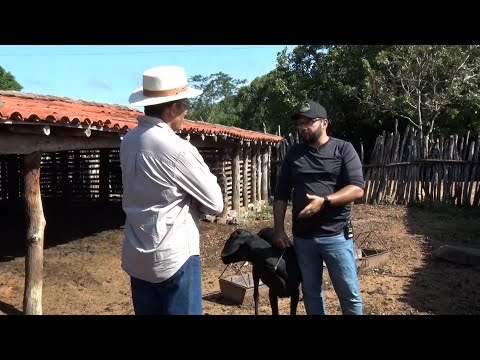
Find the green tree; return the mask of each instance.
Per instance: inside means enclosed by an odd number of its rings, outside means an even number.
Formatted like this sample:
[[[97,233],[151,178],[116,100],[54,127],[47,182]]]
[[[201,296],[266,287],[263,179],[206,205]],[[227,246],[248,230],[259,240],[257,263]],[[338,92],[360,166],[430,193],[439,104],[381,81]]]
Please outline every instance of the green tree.
[[[374,61],[379,51],[387,49],[389,46],[372,45],[342,45],[329,47],[328,51],[318,72],[315,76],[315,80],[320,88],[314,91],[321,94],[321,98],[317,99],[328,109],[330,124],[329,128],[331,135],[349,140],[359,149],[360,142],[365,145],[366,155],[368,155],[370,147],[373,146],[376,137],[383,129],[384,124],[388,119],[388,115],[381,113],[370,105],[362,102],[361,97],[362,87],[368,72],[365,64],[369,64]]]
[[[16,81],[14,76],[9,72],[5,71],[3,67],[0,66],[0,90],[10,90],[21,91],[23,87]]]
[[[329,127],[330,133],[334,136],[348,139],[358,146],[360,142],[364,143],[367,156],[377,135],[384,130],[393,131],[395,120],[400,120],[398,130],[402,131],[410,122],[407,117],[426,133],[434,131],[440,133],[465,132],[469,130],[477,133],[480,128],[479,111],[479,81],[478,77],[479,65],[478,46],[403,46],[381,45],[347,45],[331,46],[298,46],[289,54],[285,53],[278,55],[275,76],[276,80],[269,83],[269,92],[278,96],[290,106],[304,97],[316,99],[326,107],[331,122]],[[261,111],[276,122],[283,122],[288,127],[288,117],[284,114],[267,108]],[[418,94],[422,94],[418,112]],[[289,131],[297,130],[290,126]],[[268,118],[260,121],[269,122]]]
[[[279,127],[282,135],[297,131],[291,119],[292,109],[296,108],[300,103],[308,97],[312,82],[311,73],[315,72],[315,68],[323,55],[321,46],[303,46],[295,48],[289,55],[286,49],[277,54],[277,63],[276,68],[265,75],[256,78],[251,84],[240,89],[235,101],[239,111],[240,123],[243,128],[273,133],[277,132]]]
[[[222,72],[218,72],[209,76],[193,75],[190,80],[194,86],[203,90],[203,93],[199,96],[191,99],[192,106],[188,114],[188,118],[194,120],[199,120],[207,122],[223,123],[231,125],[235,123],[237,118],[235,114],[235,109],[233,105],[232,97],[238,92],[240,86],[246,83],[246,80],[242,80],[234,79],[230,76]]]
[[[283,127],[289,111],[288,101],[286,100],[288,91],[285,87],[283,81],[275,70],[266,75],[258,77],[251,82],[248,86],[241,88],[235,99],[236,108],[238,109],[238,115],[240,119],[239,126],[246,129],[273,133],[277,131],[279,125]]]
[[[330,132],[335,136],[351,139],[362,140],[361,130],[365,130],[363,136],[372,137],[372,123],[369,123],[368,107],[361,104],[358,96],[359,86],[367,74],[363,67],[362,59],[374,59],[380,47],[354,46],[303,45],[295,47],[291,53],[287,53],[286,49],[278,54],[276,68],[266,75],[256,79],[247,87],[242,88],[237,97],[241,110],[241,121],[243,127],[261,131],[264,122],[269,132],[275,131],[280,124],[283,135],[297,132],[295,125],[291,120],[292,110],[305,99],[311,98],[320,102],[326,107],[331,121]]]
[[[438,119],[451,120],[461,114],[466,115],[459,104],[474,112],[478,109],[479,100],[480,46],[476,45],[457,45],[453,46],[433,45],[402,45],[392,47],[377,54],[375,62],[364,64],[368,74],[363,83],[362,96],[362,101],[371,106],[394,117],[406,120],[423,134],[429,134],[436,130],[441,133],[441,128],[435,128]]]
[[[382,45],[304,45],[295,47],[289,54],[286,48],[278,54],[276,67],[268,73],[253,80],[250,84],[241,87],[246,81],[236,80],[221,72],[207,77],[197,76],[193,78],[206,93],[193,101],[194,106],[188,117],[197,120],[211,121],[253,130],[275,133],[280,126],[282,136],[298,131],[290,117],[293,109],[305,99],[314,98],[326,107],[331,122],[329,127],[330,135],[350,140],[357,148],[362,141],[367,158],[376,138],[382,131],[393,131],[395,120],[400,120],[398,130],[402,131],[408,124],[412,124],[424,133],[446,133],[471,131],[477,134],[480,130],[479,92],[479,46],[404,46]]]

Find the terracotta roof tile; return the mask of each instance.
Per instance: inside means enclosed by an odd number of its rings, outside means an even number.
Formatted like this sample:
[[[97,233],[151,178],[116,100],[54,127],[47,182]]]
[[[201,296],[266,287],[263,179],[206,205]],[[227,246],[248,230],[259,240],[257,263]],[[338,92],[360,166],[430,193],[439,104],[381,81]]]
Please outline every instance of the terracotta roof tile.
[[[83,101],[66,98],[10,91],[0,91],[0,122],[42,122],[53,123],[65,126],[78,125],[100,127],[106,130],[121,131],[127,131],[137,125],[136,117],[143,112],[124,106]],[[283,139],[279,136],[232,127],[190,120],[186,120],[181,132],[211,135],[223,135],[234,138],[255,141],[279,142]]]

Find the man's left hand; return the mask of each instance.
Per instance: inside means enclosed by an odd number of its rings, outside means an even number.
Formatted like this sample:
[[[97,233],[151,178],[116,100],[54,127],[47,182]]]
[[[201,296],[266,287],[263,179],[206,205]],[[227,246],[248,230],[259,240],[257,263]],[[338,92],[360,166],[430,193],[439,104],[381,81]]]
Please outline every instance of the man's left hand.
[[[320,211],[323,205],[324,200],[323,197],[312,195],[306,194],[307,198],[310,202],[299,214],[298,217],[301,218],[308,218],[312,216]]]

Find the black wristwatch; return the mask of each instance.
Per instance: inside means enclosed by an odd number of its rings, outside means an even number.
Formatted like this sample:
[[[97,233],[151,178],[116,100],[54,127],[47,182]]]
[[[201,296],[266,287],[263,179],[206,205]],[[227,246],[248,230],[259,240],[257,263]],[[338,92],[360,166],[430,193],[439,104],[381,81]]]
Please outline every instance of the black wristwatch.
[[[329,207],[331,204],[331,200],[327,197],[329,196],[324,196],[323,199],[324,199],[324,203],[323,203],[325,207]]]

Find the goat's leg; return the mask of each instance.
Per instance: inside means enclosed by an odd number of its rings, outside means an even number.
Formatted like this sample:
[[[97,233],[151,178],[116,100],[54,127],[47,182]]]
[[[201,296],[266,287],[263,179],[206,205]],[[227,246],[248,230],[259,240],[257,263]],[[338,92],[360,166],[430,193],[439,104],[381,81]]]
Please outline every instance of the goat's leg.
[[[254,292],[253,292],[255,311],[255,315],[258,315],[259,292],[259,287],[260,275],[258,270],[254,263],[253,266],[252,270],[252,274],[254,285]]]
[[[293,290],[291,294],[290,305],[290,315],[296,315],[297,307],[299,300],[300,295],[299,293],[299,289],[297,288]]]
[[[269,298],[272,311],[272,315],[279,315],[278,302],[278,297],[276,292],[275,292],[271,289],[269,289]]]

